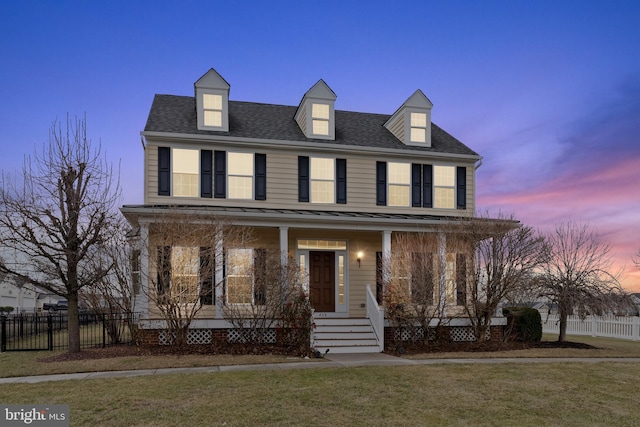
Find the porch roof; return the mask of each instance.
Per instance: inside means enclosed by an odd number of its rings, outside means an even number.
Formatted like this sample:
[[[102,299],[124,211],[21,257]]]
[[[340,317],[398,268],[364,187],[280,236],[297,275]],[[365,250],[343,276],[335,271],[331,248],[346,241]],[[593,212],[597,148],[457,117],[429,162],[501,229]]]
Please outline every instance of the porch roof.
[[[258,227],[278,227],[289,226],[299,228],[333,229],[373,231],[380,231],[387,230],[391,231],[420,232],[435,231],[439,226],[454,224],[458,221],[469,218],[436,215],[341,211],[333,210],[299,209],[219,206],[168,205],[124,205],[121,210],[127,219],[134,225],[140,222],[153,222],[158,216],[169,212],[202,217],[209,215],[217,215],[228,218],[235,224],[240,225]],[[494,220],[498,222],[504,222],[506,226],[516,226],[518,222],[507,220]]]

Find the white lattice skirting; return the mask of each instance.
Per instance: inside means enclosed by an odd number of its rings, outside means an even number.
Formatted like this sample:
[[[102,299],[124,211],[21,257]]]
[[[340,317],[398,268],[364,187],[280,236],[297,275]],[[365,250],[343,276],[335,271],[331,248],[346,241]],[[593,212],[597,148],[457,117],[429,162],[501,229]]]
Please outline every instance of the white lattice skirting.
[[[467,326],[448,326],[450,339],[454,342],[475,342],[475,337],[472,328]],[[408,328],[396,329],[395,334],[395,339],[404,342],[411,342],[422,341],[424,338],[424,330],[420,327],[416,327],[414,328]],[[428,340],[432,342],[435,338],[435,331],[431,328],[429,328],[429,333]],[[485,339],[490,340],[490,330],[487,328]]]
[[[187,345],[207,345],[212,343],[212,329],[189,329],[187,336]],[[260,343],[267,343],[271,344],[276,342],[276,329],[266,329],[266,330],[250,332],[252,339],[249,341]],[[230,343],[244,343],[248,341],[240,330],[234,329],[229,329],[227,335],[227,341]],[[159,345],[171,345],[170,334],[168,330],[158,330],[158,341]],[[173,338],[175,338],[175,333],[173,333]]]

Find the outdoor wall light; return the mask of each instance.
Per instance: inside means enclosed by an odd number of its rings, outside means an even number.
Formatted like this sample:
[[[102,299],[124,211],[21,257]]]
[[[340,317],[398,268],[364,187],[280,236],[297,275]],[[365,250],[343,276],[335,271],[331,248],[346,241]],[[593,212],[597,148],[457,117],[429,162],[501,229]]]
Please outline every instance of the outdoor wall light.
[[[361,251],[357,252],[357,261],[359,268],[361,264],[362,255],[363,257],[363,253],[364,252]]]

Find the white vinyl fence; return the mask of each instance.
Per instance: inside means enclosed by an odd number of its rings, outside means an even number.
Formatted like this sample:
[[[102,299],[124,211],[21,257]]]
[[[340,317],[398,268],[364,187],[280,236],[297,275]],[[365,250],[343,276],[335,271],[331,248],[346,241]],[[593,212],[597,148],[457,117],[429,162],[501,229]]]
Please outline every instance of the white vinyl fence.
[[[640,340],[640,317],[636,316],[586,316],[583,320],[578,316],[568,316],[567,327],[567,334],[597,337],[608,337],[633,340],[635,341]],[[559,316],[542,314],[542,320],[543,332],[548,333],[559,333]]]

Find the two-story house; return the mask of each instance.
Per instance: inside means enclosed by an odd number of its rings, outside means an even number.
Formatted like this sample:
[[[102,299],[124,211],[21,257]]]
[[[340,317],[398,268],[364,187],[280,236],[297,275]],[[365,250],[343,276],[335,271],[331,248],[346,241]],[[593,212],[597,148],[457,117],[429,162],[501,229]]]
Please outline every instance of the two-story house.
[[[144,205],[126,205],[121,210],[138,232],[141,242],[150,242],[150,225],[169,208],[226,217],[235,224],[252,227],[258,236],[252,248],[224,247],[224,262],[253,259],[247,251],[276,246],[286,258],[293,258],[308,275],[308,288],[319,331],[325,325],[361,324],[371,329],[373,342],[355,349],[346,345],[341,351],[380,351],[383,339],[380,316],[380,274],[385,260],[394,250],[395,236],[405,233],[435,233],[439,243],[429,262],[447,269],[433,276],[434,301],[445,300],[436,293],[446,291],[450,317],[460,316],[465,293],[465,278],[451,276],[465,272],[454,263],[468,262],[451,251],[437,229],[460,218],[475,215],[475,172],[482,157],[431,121],[432,102],[418,89],[390,115],[336,110],[336,93],[321,79],[303,95],[297,106],[231,101],[229,83],[212,68],[195,82],[195,96],[155,95],[142,137],[144,149]],[[192,324],[193,329],[217,330],[230,327],[223,315],[224,305],[243,303],[252,294],[236,292],[234,282],[217,276],[214,296]],[[136,296],[136,310],[142,312],[140,327],[153,330],[162,328],[162,320],[153,314],[153,303],[143,291]],[[140,277],[150,277],[148,258],[156,256],[154,246],[145,243],[140,249]],[[338,344],[328,339],[325,345],[341,352]],[[142,279],[142,289],[150,289],[149,281]],[[216,275],[225,274],[218,268]]]

